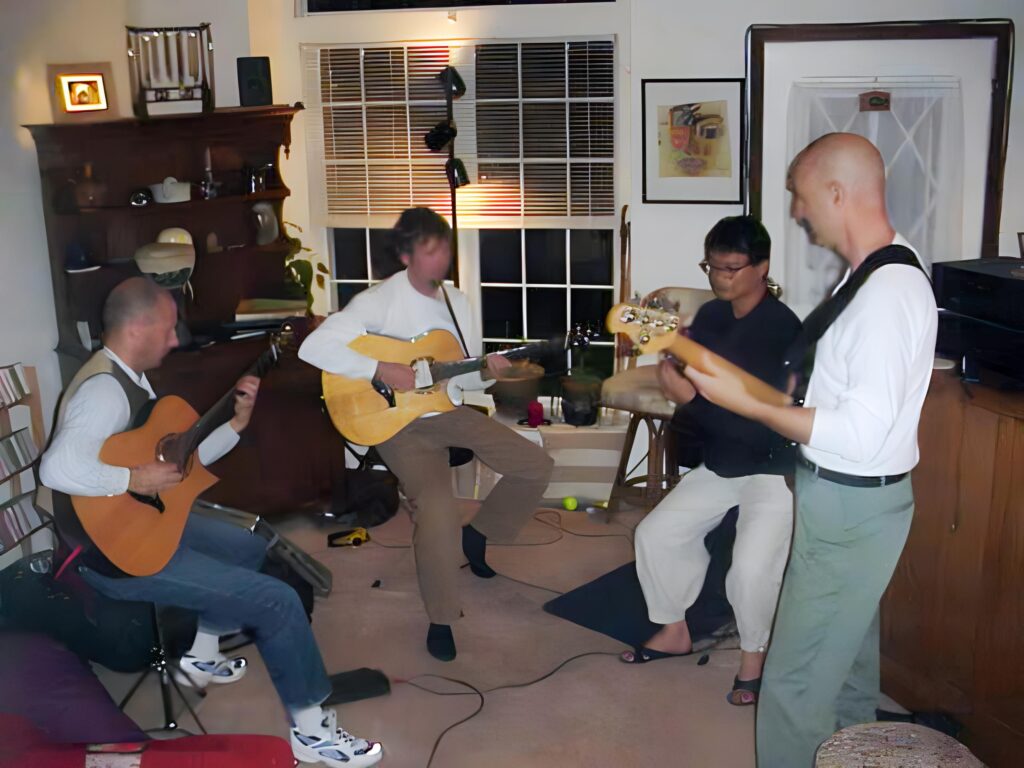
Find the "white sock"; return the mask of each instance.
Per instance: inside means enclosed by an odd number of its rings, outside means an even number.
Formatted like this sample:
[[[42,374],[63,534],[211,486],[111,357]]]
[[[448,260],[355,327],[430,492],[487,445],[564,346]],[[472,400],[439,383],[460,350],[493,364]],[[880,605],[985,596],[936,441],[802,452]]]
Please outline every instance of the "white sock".
[[[290,713],[297,729],[300,733],[311,736],[318,735],[325,737],[332,736],[327,733],[323,723],[326,716],[320,705],[310,705],[312,706],[295,709],[290,709]]]
[[[198,630],[193,643],[187,654],[191,655],[201,660],[208,661],[218,661],[224,658],[219,651],[219,635],[205,631],[201,629]]]

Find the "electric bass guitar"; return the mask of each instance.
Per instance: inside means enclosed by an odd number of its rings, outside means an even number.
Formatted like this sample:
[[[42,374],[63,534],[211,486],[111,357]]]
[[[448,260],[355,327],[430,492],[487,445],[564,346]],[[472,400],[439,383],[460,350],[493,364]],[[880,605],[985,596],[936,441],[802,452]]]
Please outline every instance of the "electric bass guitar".
[[[115,466],[132,467],[158,460],[174,464],[183,476],[179,483],[152,496],[129,492],[114,496],[71,496],[71,502],[75,513],[92,542],[108,560],[125,573],[134,576],[146,576],[159,572],[176,552],[194,500],[218,480],[196,458],[196,451],[206,436],[233,417],[236,391],[233,387],[201,417],[182,397],[166,396],[152,402],[152,409],[139,415],[146,420],[140,427],[114,435],[106,440],[99,454],[100,461]],[[245,373],[261,377],[278,362],[280,341],[276,336],[269,347]]]
[[[646,307],[631,303],[620,303],[611,309],[606,318],[606,326],[610,332],[623,334],[631,340],[638,354],[665,353],[703,373],[710,373],[709,364],[740,380],[747,391],[763,403],[775,405],[789,405],[793,402],[791,397],[747,372],[681,333],[679,316],[657,307]]]
[[[394,390],[381,381],[352,378],[326,372],[322,376],[323,395],[327,410],[336,428],[349,442],[370,447],[388,440],[410,423],[424,414],[447,412],[457,407],[448,383],[454,376],[482,370],[486,367],[486,356],[466,358],[458,340],[447,330],[434,330],[408,340],[368,333],[358,337],[348,345],[350,349],[379,361],[410,365],[416,375],[416,388],[408,391]],[[577,332],[557,340],[529,344],[497,353],[509,359],[526,358],[589,343],[589,334]]]

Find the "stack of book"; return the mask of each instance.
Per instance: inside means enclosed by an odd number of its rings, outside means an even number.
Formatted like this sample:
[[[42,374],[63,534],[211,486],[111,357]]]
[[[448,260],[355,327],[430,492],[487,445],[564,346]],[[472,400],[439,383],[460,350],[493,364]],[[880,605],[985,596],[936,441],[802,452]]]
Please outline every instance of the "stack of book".
[[[31,533],[40,528],[45,522],[42,516],[33,503],[34,492],[30,491],[0,504],[0,553],[7,551]]]
[[[38,455],[38,450],[27,428],[23,428],[0,439],[0,479],[6,478],[23,470],[34,462]]]
[[[9,406],[21,400],[30,393],[23,365],[20,363],[0,368],[0,406]]]

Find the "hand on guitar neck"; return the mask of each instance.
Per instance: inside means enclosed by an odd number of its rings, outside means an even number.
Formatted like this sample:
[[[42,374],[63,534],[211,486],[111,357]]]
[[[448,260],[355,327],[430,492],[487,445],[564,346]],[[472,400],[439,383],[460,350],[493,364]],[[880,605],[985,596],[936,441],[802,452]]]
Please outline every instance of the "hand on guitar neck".
[[[396,391],[407,391],[415,388],[415,375],[413,369],[408,365],[401,363],[380,362],[379,360],[374,378],[382,382]],[[506,358],[497,354],[489,354],[487,358],[486,370],[494,377],[499,376],[501,372],[510,367],[512,363]]]

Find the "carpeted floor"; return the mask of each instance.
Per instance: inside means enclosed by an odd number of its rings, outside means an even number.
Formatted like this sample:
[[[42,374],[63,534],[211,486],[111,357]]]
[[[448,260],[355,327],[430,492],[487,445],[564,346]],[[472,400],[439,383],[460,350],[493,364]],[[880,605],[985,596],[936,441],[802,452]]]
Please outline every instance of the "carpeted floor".
[[[488,561],[503,577],[482,581],[463,569],[462,581],[465,617],[454,627],[459,657],[448,665],[432,659],[423,647],[427,622],[419,597],[411,549],[401,548],[409,542],[412,527],[404,512],[372,531],[374,542],[358,548],[327,549],[326,534],[334,529],[300,517],[276,522],[280,530],[328,565],[334,573],[334,593],[317,604],[313,627],[330,673],[364,666],[380,668],[393,680],[390,696],[340,706],[338,721],[353,733],[383,741],[387,768],[425,768],[439,734],[480,707],[478,695],[437,696],[402,682],[409,680],[445,693],[469,690],[429,675],[442,675],[465,681],[480,689],[519,685],[540,678],[574,655],[591,652],[614,654],[623,648],[616,641],[545,613],[541,607],[556,591],[568,591],[632,559],[630,530],[641,518],[640,512],[622,512],[611,525],[588,519],[586,512],[560,513],[569,535],[535,520],[525,528],[517,543],[524,546],[491,547]],[[445,734],[432,761],[433,768],[551,768],[567,766],[670,766],[674,768],[748,768],[753,765],[753,709],[732,707],[725,701],[739,659],[735,645],[713,652],[707,665],[697,666],[697,656],[634,667],[622,664],[612,655],[591,655],[572,661],[539,683],[486,693],[482,712]],[[248,676],[235,685],[213,688],[198,705],[200,715],[210,732],[287,734],[286,718],[257,653],[250,647]],[[159,696],[153,679],[127,710],[144,728],[160,725]],[[134,678],[96,670],[116,698]],[[180,725],[193,728],[186,714]]]

